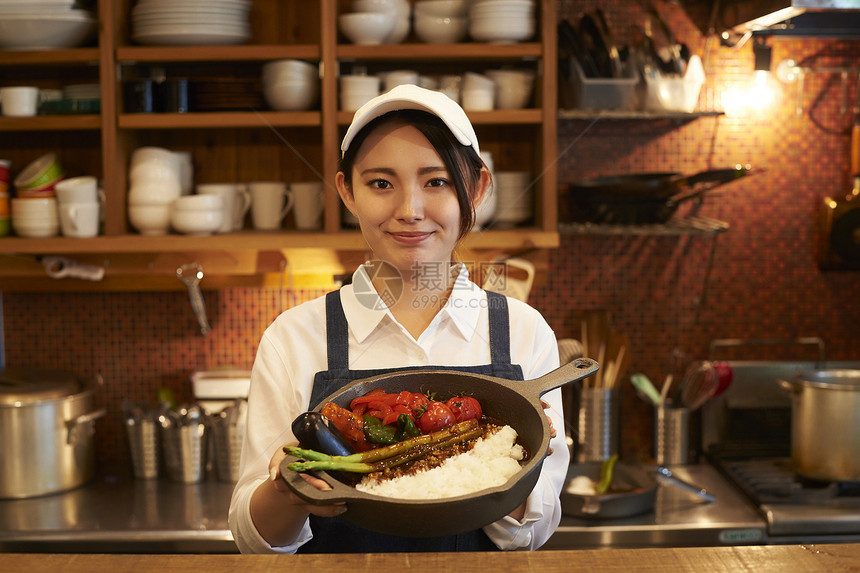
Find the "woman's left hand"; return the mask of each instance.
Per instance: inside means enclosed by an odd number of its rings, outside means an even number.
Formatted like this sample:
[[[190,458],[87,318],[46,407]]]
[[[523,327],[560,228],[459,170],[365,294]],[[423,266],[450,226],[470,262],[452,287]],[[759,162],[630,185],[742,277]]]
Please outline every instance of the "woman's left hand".
[[[554,428],[552,418],[547,414],[546,416],[549,424],[550,432],[550,436],[553,440],[557,435],[557,430]],[[541,404],[544,409],[548,409],[550,406],[548,403],[541,399]],[[551,455],[553,452],[552,447],[548,447],[547,451],[547,455]]]

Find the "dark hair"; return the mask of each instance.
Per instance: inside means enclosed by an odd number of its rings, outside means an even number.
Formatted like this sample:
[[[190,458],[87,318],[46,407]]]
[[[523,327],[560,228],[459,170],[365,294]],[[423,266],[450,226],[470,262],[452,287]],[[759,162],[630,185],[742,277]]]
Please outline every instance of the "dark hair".
[[[396,110],[375,118],[357,133],[340,160],[338,168],[343,173],[346,186],[352,189],[352,172],[358,151],[365,140],[372,131],[385,122],[399,120],[418,129],[427,139],[439,155],[452,179],[460,209],[460,227],[458,240],[462,240],[469,232],[474,224],[474,190],[480,181],[481,169],[484,164],[480,157],[471,146],[465,146],[459,142],[441,119],[435,115],[421,110]]]

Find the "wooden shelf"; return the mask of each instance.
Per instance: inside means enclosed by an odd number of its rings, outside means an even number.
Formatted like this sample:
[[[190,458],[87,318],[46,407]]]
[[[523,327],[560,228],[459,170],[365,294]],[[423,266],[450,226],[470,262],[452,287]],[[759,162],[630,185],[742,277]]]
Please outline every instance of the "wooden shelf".
[[[298,249],[303,248],[328,249],[340,251],[361,251],[366,249],[366,244],[358,231],[343,231],[335,233],[294,232],[286,231],[280,233],[248,231],[221,235],[201,236],[168,235],[148,236],[133,234],[117,236],[104,236],[82,239],[59,237],[36,239],[13,237],[0,238],[0,254],[24,254],[127,253],[260,250]],[[492,249],[551,248],[557,247],[559,243],[558,233],[526,228],[508,230],[475,232],[466,238],[463,247],[470,249]]]
[[[253,44],[220,46],[154,46],[130,45],[132,0],[98,2],[98,46],[64,50],[0,52],[0,68],[9,82],[17,76],[50,87],[77,82],[98,82],[101,87],[101,110],[98,114],[0,118],[0,132],[35,133],[17,145],[13,136],[0,145],[0,154],[13,156],[16,171],[28,158],[59,150],[80,171],[100,176],[105,192],[105,235],[89,239],[64,238],[29,239],[12,236],[0,238],[0,255],[57,255],[90,257],[113,254],[131,257],[144,253],[185,253],[203,256],[219,252],[254,251],[259,253],[287,249],[329,249],[358,257],[366,247],[359,231],[341,229],[339,197],[327,193],[322,231],[311,233],[292,231],[265,233],[250,231],[202,237],[177,235],[145,236],[131,233],[127,213],[130,156],[140,146],[159,146],[192,153],[196,182],[272,180],[299,181],[317,178],[334,181],[341,133],[354,114],[338,110],[338,77],[341,65],[369,64],[379,67],[414,67],[424,73],[434,73],[442,67],[474,69],[505,64],[527,66],[538,71],[533,109],[467,112],[474,125],[482,127],[482,148],[493,149],[497,169],[528,170],[541,176],[535,195],[534,226],[473,233],[466,238],[462,248],[486,255],[558,247],[555,160],[557,156],[556,27],[554,0],[538,0],[535,8],[540,13],[535,41],[505,44],[472,42],[444,45],[419,43],[379,46],[340,44],[336,20],[341,0],[319,0],[300,8],[297,3],[257,2],[251,23]],[[297,59],[319,63],[320,97],[317,109],[298,112],[282,112],[259,109],[181,113],[123,113],[123,80],[161,67],[168,74],[256,77],[261,63],[281,59]],[[270,131],[297,129],[296,137],[271,137]],[[295,28],[297,20],[310,26]],[[79,147],[76,132],[83,134]]]
[[[156,47],[148,46],[118,47],[116,51],[116,60],[121,63],[154,62],[206,62],[221,61],[225,62],[248,61],[263,61],[290,58],[308,60],[320,60],[320,46],[312,45],[243,45],[241,46],[208,46]]]
[[[274,112],[262,110],[242,112],[197,112],[180,114],[174,113],[123,114],[118,117],[118,127],[122,129],[156,130],[171,129],[213,129],[237,127],[260,128],[269,126],[282,127],[318,127],[321,123],[321,117],[319,112],[310,111],[304,112]]]
[[[41,65],[75,65],[86,64],[99,65],[100,54],[98,48],[92,47],[60,50],[36,51],[0,51],[0,66],[18,66]]]
[[[386,46],[382,49],[378,46],[338,45],[336,55],[339,59],[352,60],[435,60],[503,60],[533,58],[538,58],[544,54],[540,43],[527,43],[498,44],[488,43],[428,44],[405,44]]]
[[[78,115],[56,115],[29,117],[0,117],[0,131],[57,131],[80,130],[99,130],[102,126],[101,116],[92,114],[82,114]]]

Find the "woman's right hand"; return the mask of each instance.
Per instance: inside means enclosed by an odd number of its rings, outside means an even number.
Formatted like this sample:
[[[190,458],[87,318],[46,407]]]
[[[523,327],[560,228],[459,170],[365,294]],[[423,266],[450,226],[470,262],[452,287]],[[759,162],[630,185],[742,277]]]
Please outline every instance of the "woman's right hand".
[[[309,504],[295,494],[285,483],[280,473],[280,464],[287,457],[282,446],[273,455],[268,466],[270,479],[275,490],[288,497],[291,503],[306,512],[322,517],[331,517],[343,514],[346,510],[346,504],[342,502],[324,505]],[[328,491],[332,489],[330,485],[323,480],[306,473],[299,473],[299,476],[311,485],[321,491]]]

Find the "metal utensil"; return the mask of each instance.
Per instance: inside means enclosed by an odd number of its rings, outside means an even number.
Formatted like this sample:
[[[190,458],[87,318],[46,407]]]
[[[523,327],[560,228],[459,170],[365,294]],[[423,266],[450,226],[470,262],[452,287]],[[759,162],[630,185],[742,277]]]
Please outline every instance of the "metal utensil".
[[[658,466],[655,470],[658,476],[665,478],[675,485],[698,496],[703,499],[709,502],[715,501],[715,496],[705,489],[684,480],[675,475],[671,470],[664,466]]]
[[[176,271],[177,278],[185,284],[188,289],[191,304],[201,329],[201,334],[205,335],[211,330],[206,311],[205,302],[199,284],[203,277],[203,269],[198,263],[192,262],[180,266]]]

